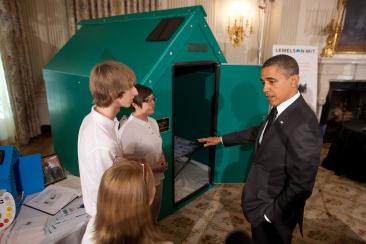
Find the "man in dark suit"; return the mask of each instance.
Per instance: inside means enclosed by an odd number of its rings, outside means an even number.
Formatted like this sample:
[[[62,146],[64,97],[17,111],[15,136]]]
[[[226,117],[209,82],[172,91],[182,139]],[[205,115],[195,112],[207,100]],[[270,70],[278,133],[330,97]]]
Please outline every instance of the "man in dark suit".
[[[287,55],[278,55],[269,59],[262,65],[261,80],[263,84],[263,90],[271,107],[271,111],[266,120],[258,126],[225,135],[221,137],[211,137],[198,139],[205,147],[222,143],[226,146],[231,146],[249,143],[255,143],[255,152],[252,164],[242,195],[242,208],[245,216],[251,224],[252,230],[252,237],[255,243],[291,243],[292,233],[297,223],[300,225],[300,230],[302,234],[303,213],[306,200],[311,194],[314,185],[320,159],[320,152],[322,145],[322,138],[318,123],[314,113],[298,91],[299,73],[299,68],[296,60]]]

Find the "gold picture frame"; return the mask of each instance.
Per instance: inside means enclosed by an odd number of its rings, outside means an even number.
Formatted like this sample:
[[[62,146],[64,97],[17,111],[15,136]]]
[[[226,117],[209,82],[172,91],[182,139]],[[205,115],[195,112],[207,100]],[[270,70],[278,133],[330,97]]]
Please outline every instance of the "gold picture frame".
[[[366,1],[352,0],[339,0],[337,6],[337,13],[335,19],[333,19],[329,25],[325,28],[325,32],[329,33],[328,37],[326,41],[326,45],[322,51],[321,56],[325,57],[329,57],[336,53],[357,54],[366,53]]]

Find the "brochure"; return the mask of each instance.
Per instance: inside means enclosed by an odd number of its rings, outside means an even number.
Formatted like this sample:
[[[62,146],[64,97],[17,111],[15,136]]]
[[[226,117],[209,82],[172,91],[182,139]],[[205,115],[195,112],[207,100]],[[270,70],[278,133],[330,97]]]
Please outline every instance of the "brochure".
[[[71,203],[60,211],[55,215],[50,217],[47,224],[45,228],[46,233],[49,239],[53,240],[57,240],[68,234],[74,231],[72,230],[78,229],[77,226],[87,225],[85,224],[89,221],[89,217],[86,213],[82,200],[82,198],[78,198]]]
[[[41,192],[30,200],[25,202],[24,205],[39,210],[48,214],[54,215],[58,212],[69,203],[73,200],[81,195],[79,191],[70,188],[57,185],[50,185]]]

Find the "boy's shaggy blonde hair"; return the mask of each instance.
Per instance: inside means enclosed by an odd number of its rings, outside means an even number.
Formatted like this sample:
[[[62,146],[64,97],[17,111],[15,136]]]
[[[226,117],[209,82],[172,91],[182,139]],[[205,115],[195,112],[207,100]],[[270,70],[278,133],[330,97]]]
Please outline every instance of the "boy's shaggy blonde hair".
[[[93,98],[93,102],[96,106],[103,107],[108,107],[112,103],[114,99],[121,97],[125,91],[130,89],[134,86],[136,82],[136,78],[135,74],[131,68],[124,64],[111,60],[107,60],[95,65],[91,72],[90,77],[89,85],[91,93]]]

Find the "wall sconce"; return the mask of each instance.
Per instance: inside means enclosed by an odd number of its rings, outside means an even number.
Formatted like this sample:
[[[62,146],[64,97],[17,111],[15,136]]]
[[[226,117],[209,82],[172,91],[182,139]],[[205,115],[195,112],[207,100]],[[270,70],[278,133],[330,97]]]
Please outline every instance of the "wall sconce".
[[[227,31],[230,41],[234,48],[235,47],[239,47],[244,40],[244,38],[249,36],[253,31],[252,23],[251,22],[251,18],[252,16],[250,14],[246,15],[250,17],[244,19],[244,15],[239,14],[235,14],[237,15],[231,16],[229,14],[228,22]],[[232,23],[231,19],[233,19]]]

